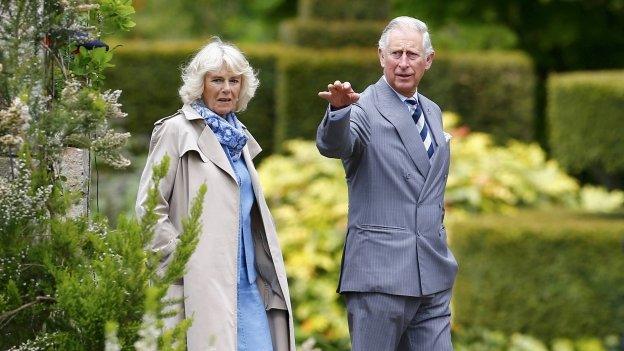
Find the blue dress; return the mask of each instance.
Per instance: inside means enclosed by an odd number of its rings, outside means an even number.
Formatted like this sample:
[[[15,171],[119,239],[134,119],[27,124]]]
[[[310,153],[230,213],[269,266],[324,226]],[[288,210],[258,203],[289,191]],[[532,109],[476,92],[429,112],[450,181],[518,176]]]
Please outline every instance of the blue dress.
[[[251,227],[251,211],[255,198],[250,175],[243,157],[233,160],[230,156],[228,151],[224,146],[224,151],[228,157],[238,180],[240,195],[240,227],[238,251],[237,310],[237,329],[238,351],[252,350],[257,351],[273,351],[269,325],[264,304],[256,284],[256,276],[254,248]]]

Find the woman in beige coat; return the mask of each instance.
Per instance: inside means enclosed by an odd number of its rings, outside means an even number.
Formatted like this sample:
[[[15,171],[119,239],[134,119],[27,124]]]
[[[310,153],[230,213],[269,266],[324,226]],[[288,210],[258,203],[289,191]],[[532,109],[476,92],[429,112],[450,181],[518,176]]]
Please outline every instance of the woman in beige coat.
[[[235,113],[244,110],[258,86],[258,81],[249,63],[237,48],[216,38],[199,51],[184,70],[182,76],[183,84],[179,92],[184,105],[176,114],[157,121],[151,138],[149,155],[141,179],[137,201],[137,213],[139,217],[143,215],[153,168],[166,154],[171,158],[171,167],[161,183],[159,202],[156,211],[159,218],[152,249],[163,254],[163,270],[176,247],[181,229],[181,219],[188,216],[191,201],[203,183],[208,187],[203,204],[202,229],[196,250],[187,264],[187,271],[180,285],[170,286],[168,297],[184,297],[184,303],[180,304],[178,316],[165,322],[170,327],[186,316],[194,319],[187,336],[187,346],[190,351],[269,350],[282,351],[295,350],[292,313],[285,270],[274,224],[263,195],[258,176],[251,160],[262,150],[249,132],[237,119]]]

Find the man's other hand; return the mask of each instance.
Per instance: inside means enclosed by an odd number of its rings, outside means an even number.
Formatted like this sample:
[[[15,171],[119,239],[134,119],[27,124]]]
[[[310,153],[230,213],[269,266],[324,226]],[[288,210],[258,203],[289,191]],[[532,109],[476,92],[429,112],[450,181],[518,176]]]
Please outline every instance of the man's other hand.
[[[338,80],[331,84],[328,85],[328,91],[323,91],[318,93],[318,96],[328,101],[332,109],[340,109],[348,106],[358,101],[360,95],[353,90],[349,82],[342,83]]]

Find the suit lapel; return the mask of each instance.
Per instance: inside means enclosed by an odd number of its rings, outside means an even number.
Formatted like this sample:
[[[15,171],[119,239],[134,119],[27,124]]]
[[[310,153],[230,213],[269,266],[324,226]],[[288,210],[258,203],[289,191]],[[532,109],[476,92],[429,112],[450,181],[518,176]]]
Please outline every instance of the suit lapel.
[[[422,107],[433,135],[432,136],[435,140],[437,144],[434,154],[431,161],[431,168],[429,176],[427,177],[423,186],[423,191],[421,191],[419,199],[420,200],[428,193],[427,189],[433,184],[439,181],[440,177],[444,176],[447,172],[441,172],[445,159],[447,144],[443,133],[442,122],[442,116],[437,113],[430,101],[419,94],[419,102]]]
[[[421,174],[426,177],[430,168],[430,162],[423,143],[419,139],[419,135],[417,127],[410,115],[408,109],[385,81],[381,78],[375,85],[376,97],[376,105],[381,115],[391,123],[396,129],[407,152]]]

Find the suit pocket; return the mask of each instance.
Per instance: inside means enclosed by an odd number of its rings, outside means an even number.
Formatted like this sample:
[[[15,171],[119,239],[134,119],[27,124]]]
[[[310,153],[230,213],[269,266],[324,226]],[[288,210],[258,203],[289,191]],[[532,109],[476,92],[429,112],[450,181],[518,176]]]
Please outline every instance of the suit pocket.
[[[359,224],[361,225],[356,225],[357,228],[363,231],[383,233],[387,233],[390,234],[394,233],[398,231],[403,232],[407,231],[407,229],[403,227],[399,226],[382,225],[374,224]]]

